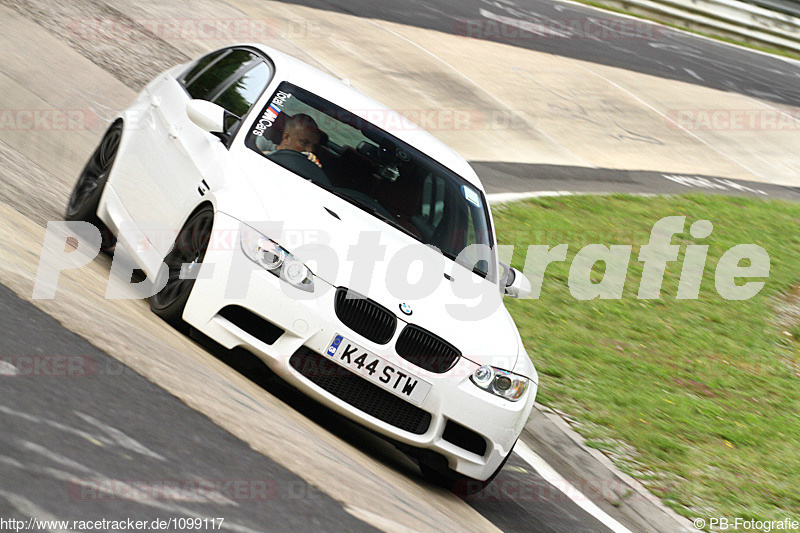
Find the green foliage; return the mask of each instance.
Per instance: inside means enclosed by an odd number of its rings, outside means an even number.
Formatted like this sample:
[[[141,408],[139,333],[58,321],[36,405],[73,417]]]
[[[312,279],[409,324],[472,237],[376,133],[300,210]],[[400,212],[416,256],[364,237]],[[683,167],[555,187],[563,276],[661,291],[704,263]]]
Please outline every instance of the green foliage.
[[[567,260],[548,265],[539,299],[507,301],[530,355],[540,372],[540,401],[573,417],[582,433],[679,512],[688,516],[753,516],[763,519],[800,518],[800,365],[800,323],[781,323],[775,311],[797,288],[800,277],[800,205],[737,197],[703,196],[658,197],[608,196],[580,196],[536,199],[495,208],[499,244],[515,244],[513,266],[522,269],[529,244],[569,245]],[[622,299],[579,301],[571,295],[567,283],[572,258],[584,246],[591,243],[633,245]],[[771,271],[764,287],[755,297],[744,301],[727,301],[717,293],[714,280],[715,266],[724,252],[737,244],[761,245],[770,255]],[[682,245],[678,260],[668,264],[659,300],[637,300],[643,264],[637,260],[640,246],[647,243],[654,223],[664,217],[676,215],[687,216],[684,232],[674,236],[671,243]],[[675,299],[687,244],[705,244],[710,247],[698,300]],[[696,220],[710,220],[715,228],[708,238],[694,240],[688,229]],[[602,280],[604,268],[600,262],[592,272],[594,282]],[[622,443],[627,452],[621,455],[611,443]]]

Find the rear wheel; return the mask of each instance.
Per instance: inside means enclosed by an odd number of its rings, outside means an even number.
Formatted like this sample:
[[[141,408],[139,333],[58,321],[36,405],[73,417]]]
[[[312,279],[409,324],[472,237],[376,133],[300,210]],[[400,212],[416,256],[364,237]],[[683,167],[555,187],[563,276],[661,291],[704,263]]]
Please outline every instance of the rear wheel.
[[[172,325],[180,329],[186,329],[182,318],[184,310],[195,281],[192,276],[200,267],[205,255],[211,235],[214,217],[213,209],[209,206],[204,206],[191,216],[177,235],[173,248],[164,259],[167,269],[167,281],[163,288],[155,295],[150,298],[150,307],[153,312]]]
[[[109,230],[100,220],[97,215],[98,205],[119,147],[122,134],[122,122],[116,122],[108,130],[83,169],[69,199],[64,219],[71,221],[84,221],[92,223],[101,231],[102,239],[101,249],[108,251],[114,247],[116,240]]]

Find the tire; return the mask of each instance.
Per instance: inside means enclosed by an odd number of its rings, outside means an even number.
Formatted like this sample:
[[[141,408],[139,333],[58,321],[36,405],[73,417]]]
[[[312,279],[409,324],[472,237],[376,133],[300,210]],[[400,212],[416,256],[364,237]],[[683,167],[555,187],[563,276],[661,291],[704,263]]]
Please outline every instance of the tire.
[[[122,122],[116,122],[107,130],[98,146],[84,167],[74,187],[69,199],[65,214],[65,220],[72,221],[85,221],[94,224],[100,231],[102,236],[101,249],[107,251],[112,250],[117,240],[110,231],[97,216],[98,205],[119,147],[122,134]]]
[[[182,318],[185,307],[195,282],[195,279],[180,279],[182,264],[188,263],[196,266],[190,268],[198,268],[205,256],[211,234],[214,218],[213,210],[210,205],[205,205],[191,215],[178,234],[172,249],[164,259],[167,269],[167,281],[165,286],[155,295],[151,297],[149,302],[151,311],[176,328],[183,331],[189,331]]]
[[[512,448],[498,467],[487,480],[478,480],[459,474],[446,466],[428,464],[430,463],[420,462],[420,469],[422,474],[429,482],[452,491],[458,496],[463,497],[479,493],[491,484],[504,467],[513,452],[513,445]]]

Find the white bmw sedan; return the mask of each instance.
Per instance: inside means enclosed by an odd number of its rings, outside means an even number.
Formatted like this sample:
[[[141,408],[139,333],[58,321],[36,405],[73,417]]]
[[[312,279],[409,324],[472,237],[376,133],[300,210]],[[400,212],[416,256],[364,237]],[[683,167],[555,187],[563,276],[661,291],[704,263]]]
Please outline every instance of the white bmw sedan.
[[[281,378],[328,407],[386,437],[418,461],[424,475],[438,482],[484,488],[503,467],[533,407],[538,378],[513,321],[502,303],[502,295],[519,296],[528,289],[525,277],[499,262],[492,219],[481,182],[466,161],[430,135],[352,87],[280,52],[256,44],[227,47],[159,75],[113,122],[83,170],[68,203],[66,219],[90,221],[107,232],[103,245],[127,256],[155,282],[150,309],[174,326],[194,328],[227,348],[242,347],[259,357]]]

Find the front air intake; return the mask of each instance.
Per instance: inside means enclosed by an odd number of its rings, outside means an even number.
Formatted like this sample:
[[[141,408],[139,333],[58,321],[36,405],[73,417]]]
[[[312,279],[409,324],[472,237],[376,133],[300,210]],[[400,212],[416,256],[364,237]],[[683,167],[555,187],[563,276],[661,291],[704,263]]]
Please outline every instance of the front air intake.
[[[261,317],[242,307],[235,305],[231,305],[223,308],[218,314],[236,326],[265,344],[270,345],[274,344],[284,333],[283,329]]]
[[[487,446],[486,439],[479,434],[451,420],[448,420],[445,427],[442,437],[444,440],[480,456],[484,456],[486,452]]]

